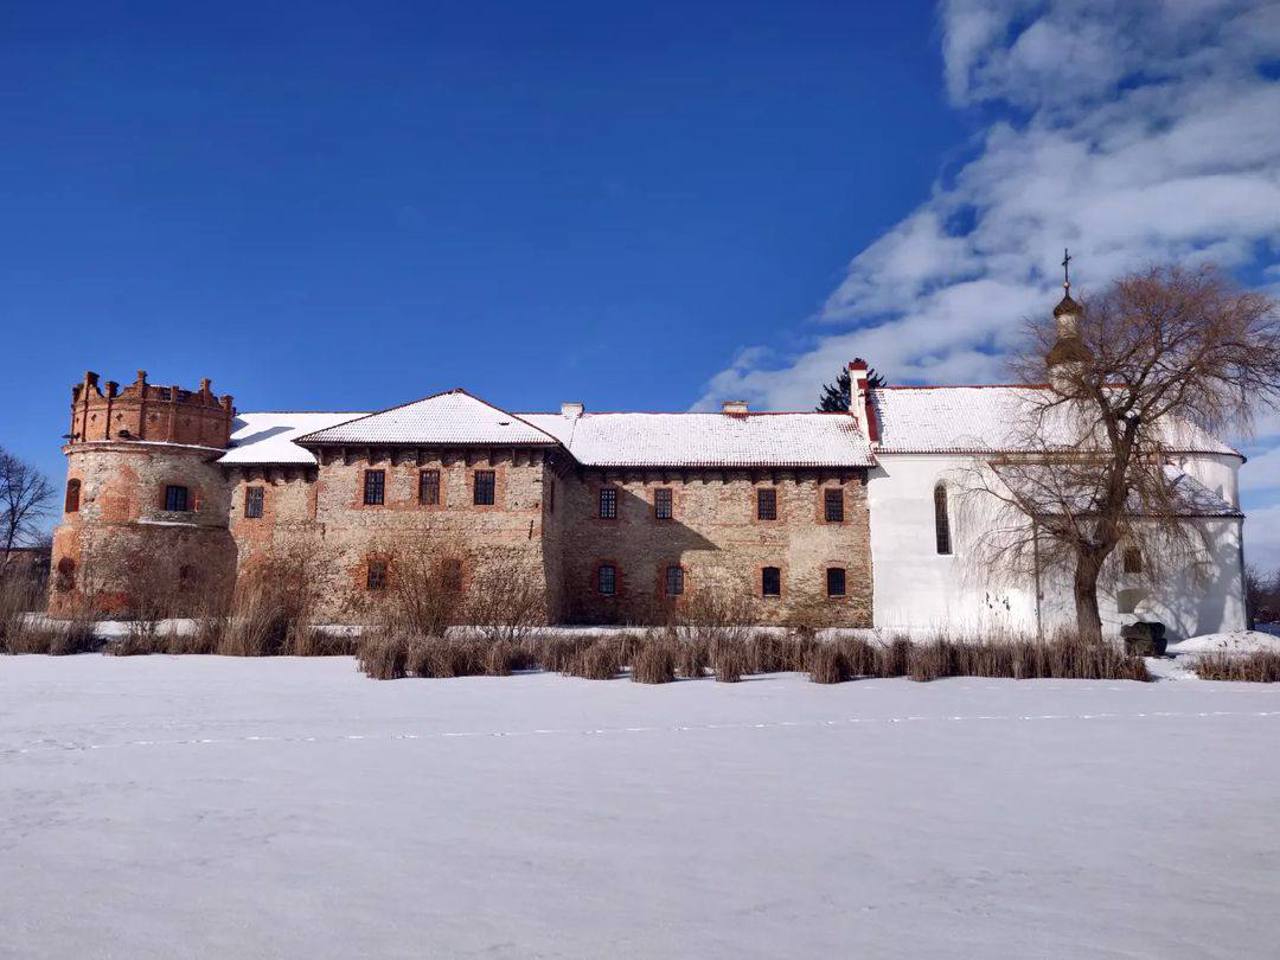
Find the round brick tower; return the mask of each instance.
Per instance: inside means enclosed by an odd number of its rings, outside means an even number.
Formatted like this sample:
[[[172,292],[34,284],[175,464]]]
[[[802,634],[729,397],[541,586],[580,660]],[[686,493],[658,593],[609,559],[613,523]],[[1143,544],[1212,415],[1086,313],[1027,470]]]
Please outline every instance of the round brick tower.
[[[236,550],[228,528],[230,487],[217,460],[227,448],[235,413],[231,396],[215,397],[206,378],[197,391],[148,384],[145,371],[139,371],[135,382],[121,390],[116,382],[106,382],[104,394],[93,371],[72,388],[71,421],[64,452],[69,460],[62,521],[54,533],[49,610],[51,616],[154,614],[178,615],[195,611],[227,594],[233,580]]]

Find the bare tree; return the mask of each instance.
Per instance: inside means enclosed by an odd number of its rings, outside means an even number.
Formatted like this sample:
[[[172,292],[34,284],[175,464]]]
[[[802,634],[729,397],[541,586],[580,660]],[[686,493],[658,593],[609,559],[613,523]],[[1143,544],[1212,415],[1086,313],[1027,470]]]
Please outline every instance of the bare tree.
[[[21,541],[36,537],[39,532],[38,521],[51,512],[56,492],[47,478],[34,467],[0,447],[0,549],[4,550],[0,559],[7,560],[12,549]]]
[[[985,542],[1003,557],[1043,564],[1063,563],[1071,572],[1078,631],[1085,639],[1101,639],[1098,588],[1100,573],[1118,547],[1139,550],[1139,564],[1148,567],[1182,547],[1195,550],[1196,518],[1205,514],[1204,491],[1177,469],[1177,452],[1195,448],[1204,434],[1247,429],[1257,405],[1280,402],[1280,323],[1275,302],[1260,294],[1241,290],[1214,268],[1189,271],[1170,266],[1117,279],[1102,295],[1082,306],[1066,296],[1055,311],[1055,322],[1031,324],[1030,347],[1013,362],[1022,383],[1042,382],[1048,360],[1050,384],[1024,390],[1010,448],[1019,452],[995,457],[976,470],[971,487],[1004,508],[1004,519],[989,519]]]

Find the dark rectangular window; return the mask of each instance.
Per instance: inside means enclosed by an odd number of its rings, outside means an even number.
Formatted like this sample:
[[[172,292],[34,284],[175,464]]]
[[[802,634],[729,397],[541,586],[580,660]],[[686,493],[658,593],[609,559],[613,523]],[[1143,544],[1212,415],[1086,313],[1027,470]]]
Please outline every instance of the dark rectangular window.
[[[846,593],[846,572],[844,568],[839,568],[833,567],[826,570],[826,588],[828,597],[843,597]]]
[[[165,493],[165,510],[171,512],[187,512],[189,507],[188,487],[176,485],[167,485]]]
[[[364,476],[364,482],[363,501],[365,505],[382,505],[385,501],[385,470],[366,470]]]
[[[824,493],[824,514],[826,522],[844,522],[844,493],[842,489],[827,489]]]
[[[79,511],[81,483],[80,479],[72,479],[67,482],[65,497],[64,512],[69,513]]]
[[[780,568],[774,567],[764,567],[762,570],[761,582],[762,596],[769,597],[778,597],[781,593],[781,573]]]
[[[599,518],[612,519],[617,518],[618,490],[613,487],[603,487],[599,490],[598,513]]]
[[[495,472],[491,470],[475,470],[473,478],[473,504],[478,505],[493,505],[495,501]]]
[[[440,501],[440,475],[439,470],[420,470],[419,479],[419,503],[425,505],[438,505]]]
[[[1129,548],[1124,550],[1123,555],[1123,572],[1127,574],[1141,574],[1143,571],[1143,557],[1141,551],[1136,548]]]
[[[611,565],[603,565],[598,568],[597,575],[597,584],[598,592],[603,595],[614,595],[616,592],[616,568]]]
[[[684,590],[684,572],[683,568],[677,565],[666,567],[666,592],[668,596],[679,596],[683,594]]]
[[[387,573],[387,565],[385,561],[375,560],[370,560],[367,566],[367,578],[366,585],[368,590],[373,591],[384,589],[386,585]]]
[[[661,520],[671,519],[673,515],[673,497],[671,488],[657,488],[654,492],[654,510],[655,518]]]
[[[244,510],[246,518],[259,518],[263,517],[264,501],[264,488],[260,486],[248,486],[245,491],[245,506]]]
[[[777,520],[777,492],[775,488],[758,488],[757,493],[757,520]]]

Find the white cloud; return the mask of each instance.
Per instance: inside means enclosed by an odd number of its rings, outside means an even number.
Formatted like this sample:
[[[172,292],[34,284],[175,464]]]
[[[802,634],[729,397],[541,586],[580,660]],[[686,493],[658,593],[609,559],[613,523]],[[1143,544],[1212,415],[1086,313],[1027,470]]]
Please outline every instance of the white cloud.
[[[982,382],[1002,377],[1002,353],[1014,346],[1024,317],[1051,309],[1059,294],[1058,264],[1064,244],[1072,248],[1075,280],[1086,293],[1121,273],[1156,262],[1214,262],[1276,278],[1280,235],[1280,83],[1272,78],[1280,53],[1280,4],[1254,0],[943,0],[939,8],[946,90],[957,107],[982,106],[984,115],[997,117],[978,136],[979,153],[947,182],[936,182],[928,199],[851,261],[845,277],[808,327],[809,348],[797,356],[750,348],[711,380],[698,406],[709,407],[730,396],[775,409],[811,407],[820,386],[853,356],[863,356],[893,381]],[[1264,476],[1280,436],[1258,449],[1243,478],[1249,490],[1277,486]],[[1258,510],[1248,523],[1252,535],[1272,514]]]

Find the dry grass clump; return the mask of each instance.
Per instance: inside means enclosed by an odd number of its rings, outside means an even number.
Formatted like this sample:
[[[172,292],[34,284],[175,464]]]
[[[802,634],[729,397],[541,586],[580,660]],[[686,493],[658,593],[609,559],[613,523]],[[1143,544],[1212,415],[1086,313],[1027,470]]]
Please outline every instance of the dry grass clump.
[[[410,645],[408,640],[402,635],[371,632],[361,638],[357,648],[357,660],[359,668],[370,678],[382,680],[400,679],[407,675],[408,654]]]
[[[703,677],[710,665],[710,658],[706,645],[699,641],[692,639],[680,642],[675,645],[676,668],[678,675],[686,679],[699,679]]]
[[[821,644],[809,653],[809,677],[812,682],[822,684],[833,684],[848,681],[852,675],[849,661],[845,654],[836,644]]]
[[[742,678],[750,669],[750,663],[747,655],[743,650],[728,644],[720,644],[711,652],[711,665],[716,682],[731,683],[741,682]]]
[[[1280,653],[1260,651],[1246,654],[1213,653],[1199,656],[1194,663],[1194,670],[1201,679],[1212,680],[1271,683],[1280,681]]]
[[[653,684],[671,683],[676,679],[676,656],[671,646],[663,641],[654,641],[642,645],[633,655],[632,662],[631,679],[635,682]]]
[[[620,672],[622,665],[618,658],[617,646],[605,640],[598,640],[581,649],[571,657],[561,672],[571,676],[587,679],[600,680],[612,679]]]
[[[86,621],[23,623],[15,629],[7,629],[3,638],[3,647],[0,652],[11,654],[33,654],[62,656],[96,652],[101,649],[102,643],[93,635],[92,622]]]

